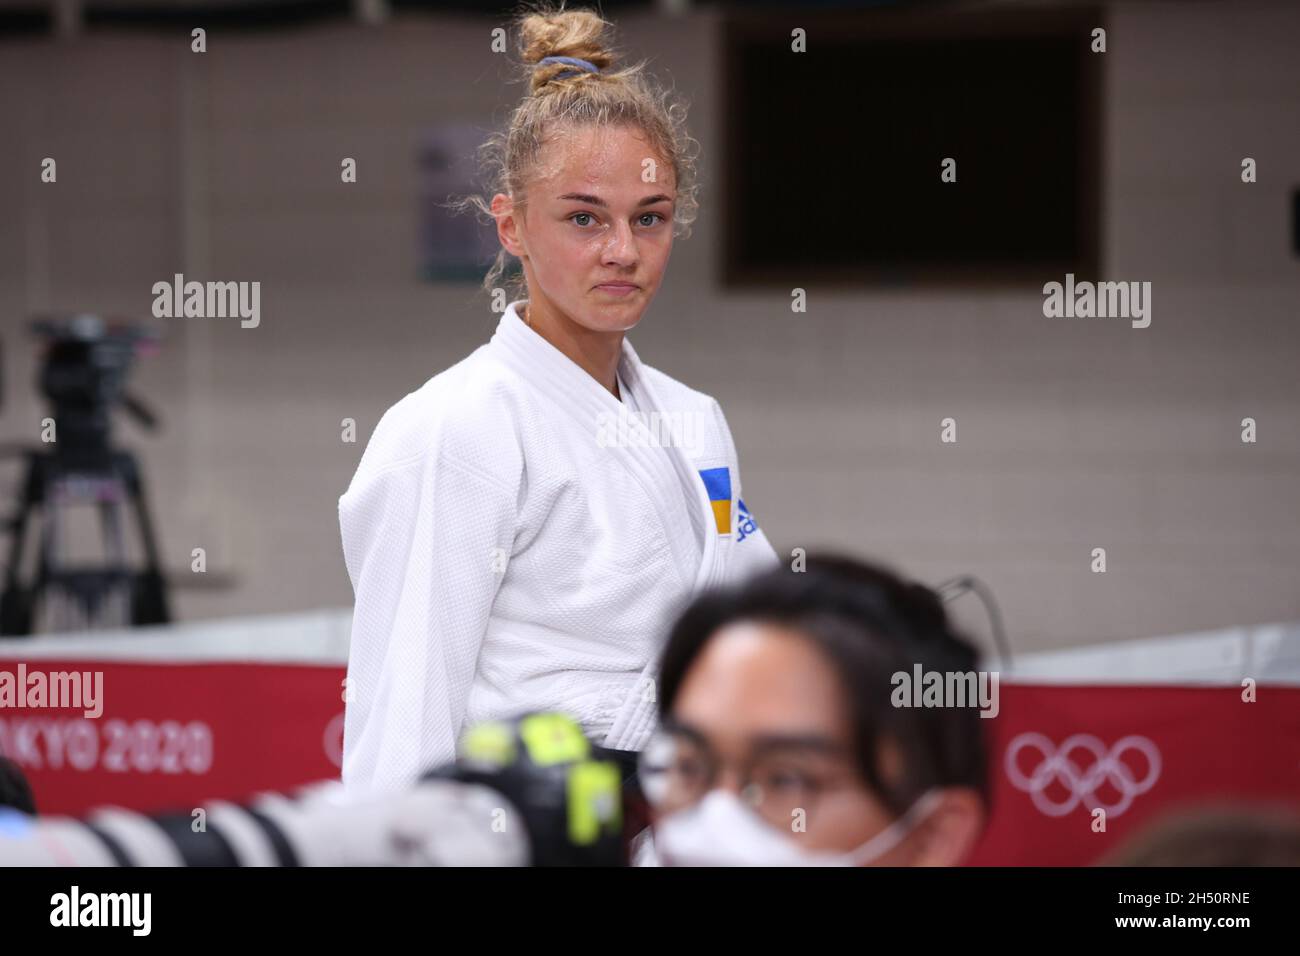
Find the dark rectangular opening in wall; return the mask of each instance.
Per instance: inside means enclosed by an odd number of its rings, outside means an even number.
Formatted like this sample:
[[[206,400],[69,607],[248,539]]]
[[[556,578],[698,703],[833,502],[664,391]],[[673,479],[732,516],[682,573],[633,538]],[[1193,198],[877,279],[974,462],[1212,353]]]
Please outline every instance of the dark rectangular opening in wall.
[[[1296,256],[1300,256],[1300,187],[1293,189],[1292,196],[1291,220],[1292,228],[1292,251]]]
[[[1099,260],[1100,84],[1102,53],[1091,52],[1091,32],[1102,23],[1095,10],[928,15],[879,12],[832,18],[803,17],[808,53],[792,52],[788,23],[746,18],[729,20],[724,33],[725,162],[717,166],[724,198],[724,282],[727,286],[908,283],[1032,285],[1069,271],[1093,278]],[[944,159],[955,160],[955,183],[941,179]]]

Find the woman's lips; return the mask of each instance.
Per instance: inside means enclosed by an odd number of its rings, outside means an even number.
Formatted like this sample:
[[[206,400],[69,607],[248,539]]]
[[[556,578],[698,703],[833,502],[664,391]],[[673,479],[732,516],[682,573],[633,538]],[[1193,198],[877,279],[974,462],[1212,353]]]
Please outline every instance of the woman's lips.
[[[607,283],[598,285],[596,288],[612,295],[621,296],[625,296],[637,291],[639,287],[633,284],[627,283]]]

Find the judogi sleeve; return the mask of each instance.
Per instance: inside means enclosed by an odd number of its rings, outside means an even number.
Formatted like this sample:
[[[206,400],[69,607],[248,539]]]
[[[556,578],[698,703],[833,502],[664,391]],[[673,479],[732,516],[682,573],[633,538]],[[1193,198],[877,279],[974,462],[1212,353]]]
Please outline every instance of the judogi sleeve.
[[[349,654],[342,778],[349,791],[391,791],[406,788],[426,770],[453,759],[480,648],[514,539],[518,485],[510,481],[510,468],[491,468],[493,462],[455,457],[443,447],[393,465],[349,488],[338,504],[345,559],[354,590],[355,605]]]

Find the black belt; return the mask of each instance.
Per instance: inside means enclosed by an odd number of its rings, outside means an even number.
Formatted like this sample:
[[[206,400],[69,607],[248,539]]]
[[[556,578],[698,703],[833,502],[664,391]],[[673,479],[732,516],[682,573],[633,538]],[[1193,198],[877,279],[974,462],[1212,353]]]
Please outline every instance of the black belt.
[[[625,844],[629,844],[650,822],[649,806],[640,785],[638,771],[639,752],[609,748],[593,744],[593,756],[599,759],[611,761],[618,765],[622,783]]]

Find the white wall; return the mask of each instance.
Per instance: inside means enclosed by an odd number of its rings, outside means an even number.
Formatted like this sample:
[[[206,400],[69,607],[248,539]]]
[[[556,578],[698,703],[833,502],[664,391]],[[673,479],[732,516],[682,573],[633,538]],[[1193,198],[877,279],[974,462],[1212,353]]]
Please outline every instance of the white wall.
[[[827,545],[883,558],[928,581],[971,571],[996,590],[1016,647],[1031,649],[1300,618],[1300,385],[1297,376],[1300,263],[1288,252],[1288,196],[1300,180],[1300,67],[1287,40],[1300,34],[1300,7],[1285,3],[1116,4],[1108,15],[1104,278],[1153,282],[1153,326],[1139,331],[1117,320],[1045,320],[1038,294],[910,291],[812,294],[809,314],[792,316],[784,295],[728,294],[716,286],[720,155],[715,16],[624,19],[621,41],[692,98],[692,130],[704,146],[702,213],[693,237],[675,248],[665,287],[633,339],[644,359],[722,400],[741,451],[746,499],[779,548]],[[490,23],[402,16],[379,28],[333,26],[212,38],[205,57],[188,53],[188,36],[94,33],[68,44],[27,40],[0,44],[0,312],[6,351],[1,435],[32,440],[43,411],[32,390],[33,346],[18,324],[32,310],[78,308],[148,317],[153,283],[173,275],[262,281],[262,327],[244,331],[235,320],[171,320],[165,352],[139,366],[134,385],[168,420],[159,438],[125,424],[119,438],[142,452],[171,571],[187,580],[191,547],[208,549],[209,587],[175,591],[186,619],[342,605],[352,598],[338,543],[336,503],[382,410],[488,337],[496,321],[471,287],[418,281],[415,147],[421,132],[442,121],[499,122],[520,91],[488,48]],[[58,158],[58,185],[36,181],[41,157]],[[359,184],[339,183],[340,157],[359,159]],[[957,418],[959,443],[939,444],[939,419]],[[1241,157],[1258,160],[1260,182],[1240,183]],[[1091,548],[1107,548],[1109,573],[1089,572]],[[1258,419],[1259,443],[1242,445],[1239,421]],[[357,419],[361,443],[339,441],[342,418]],[[828,187],[810,182],[810,223]],[[982,616],[963,605],[961,619],[983,633]]]

